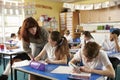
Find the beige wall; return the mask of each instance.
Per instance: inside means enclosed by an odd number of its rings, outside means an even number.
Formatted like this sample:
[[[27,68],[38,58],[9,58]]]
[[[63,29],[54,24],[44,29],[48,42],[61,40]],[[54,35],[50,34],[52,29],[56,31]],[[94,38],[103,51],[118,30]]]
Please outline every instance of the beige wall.
[[[32,16],[34,17],[36,17],[34,18],[38,20],[41,15],[48,15],[50,17],[55,17],[55,18],[57,21],[59,25],[59,15],[63,7],[62,8],[63,4],[64,3],[52,2],[48,1],[50,0],[26,0],[23,2],[27,2],[34,3],[40,6],[38,7],[36,7],[36,14]],[[48,8],[39,7],[42,6],[44,6]]]

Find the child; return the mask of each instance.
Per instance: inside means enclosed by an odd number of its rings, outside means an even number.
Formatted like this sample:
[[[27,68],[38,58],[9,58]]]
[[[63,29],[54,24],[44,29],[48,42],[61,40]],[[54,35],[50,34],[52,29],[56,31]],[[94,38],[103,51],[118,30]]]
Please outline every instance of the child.
[[[66,30],[64,36],[67,40],[69,42],[67,43],[72,42],[72,37],[69,30]]]
[[[69,56],[69,49],[68,44],[66,38],[61,36],[61,35],[58,31],[54,31],[52,32],[51,32],[48,39],[48,43],[44,46],[43,50],[41,51],[37,57],[35,57],[35,60],[39,60],[42,56],[43,55],[47,54],[48,55],[45,61],[48,63],[57,64],[67,64],[67,60]]]
[[[69,55],[69,49],[68,44],[66,38],[61,36],[61,35],[58,31],[54,31],[52,32],[51,32],[48,39],[48,43],[44,46],[43,50],[39,53],[39,55],[35,57],[36,62],[37,61],[41,59],[40,58],[44,55],[47,54],[47,57],[45,61],[48,63],[55,64],[67,64],[68,60],[67,62]],[[32,75],[30,76],[30,80],[38,80],[40,79],[36,76]],[[43,80],[45,80],[44,78]]]
[[[80,44],[77,46],[72,48],[80,48],[86,44],[88,42],[92,41],[93,43],[94,39],[90,32],[89,31],[85,31],[81,34],[83,35],[83,39],[82,39]]]
[[[15,62],[27,59],[30,60],[29,56],[24,52],[20,54],[17,54],[12,60],[12,64]],[[17,49],[22,50],[23,52],[23,48],[20,34],[21,27],[20,27],[17,33],[18,35],[19,42],[18,40],[16,47],[14,46],[15,47],[11,46],[13,47],[9,47],[9,50],[13,50],[13,51]],[[0,77],[0,80],[8,80],[8,77],[11,70],[10,65],[10,61],[9,61],[6,67],[4,72],[3,73]]]
[[[116,29],[110,32],[110,36],[109,39],[105,39],[102,44],[101,46],[103,50],[107,51],[116,52],[120,52],[120,40],[118,38],[120,33],[119,29]]]
[[[75,72],[78,72],[78,70],[82,72],[90,73],[94,73],[99,74],[105,76],[107,76],[113,78],[115,77],[115,72],[110,61],[109,60],[108,56],[104,52],[100,50],[100,46],[95,42],[90,42],[86,43],[84,47],[74,55],[73,59],[68,63],[71,64],[76,64],[78,62],[82,62],[83,66],[77,67],[78,68],[73,68],[74,73]],[[105,67],[105,69],[102,68]]]

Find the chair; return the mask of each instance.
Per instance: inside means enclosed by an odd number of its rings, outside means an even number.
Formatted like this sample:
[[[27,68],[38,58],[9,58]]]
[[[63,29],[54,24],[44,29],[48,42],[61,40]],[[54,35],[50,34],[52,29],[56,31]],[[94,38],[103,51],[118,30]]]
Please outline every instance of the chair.
[[[117,58],[116,57],[109,57],[110,60],[111,62],[115,71],[116,76],[115,79],[111,78],[108,77],[107,80],[120,80],[120,77],[118,76],[118,73],[120,74],[120,65],[118,66],[119,63],[120,63],[120,60]],[[118,72],[119,71],[119,72]],[[119,78],[119,79],[118,79]]]
[[[0,54],[0,66],[2,62],[2,56]]]
[[[10,60],[10,56],[4,56],[3,58],[5,62],[4,64],[4,68],[5,70],[5,66],[6,66],[8,61]],[[26,76],[26,75],[24,72],[24,80]],[[13,59],[16,55],[13,55],[15,56],[12,56]]]
[[[120,80],[120,64],[118,64],[116,70],[116,75],[115,80]]]

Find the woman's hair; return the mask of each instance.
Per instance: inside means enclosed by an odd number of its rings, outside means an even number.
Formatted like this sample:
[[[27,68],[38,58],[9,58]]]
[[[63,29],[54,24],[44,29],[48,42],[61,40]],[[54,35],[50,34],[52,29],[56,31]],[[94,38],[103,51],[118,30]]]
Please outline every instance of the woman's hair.
[[[88,31],[84,31],[83,34],[84,35],[87,37],[92,38],[94,39],[90,32]]]
[[[84,54],[87,58],[92,59],[96,57],[99,53],[100,47],[96,42],[89,42],[85,44],[84,49]]]
[[[21,31],[21,27],[19,27],[19,29],[17,33],[19,40],[21,40],[21,36],[20,31]]]
[[[22,25],[21,30],[21,37],[22,37],[24,41],[29,42],[30,32],[27,30],[30,28],[36,27],[37,29],[35,36],[34,36],[36,39],[39,38],[39,34],[38,33],[40,32],[40,28],[37,22],[34,18],[30,17],[29,17],[25,19]]]
[[[56,41],[57,43],[57,47],[55,51],[55,55],[58,60],[62,58],[66,55],[68,58],[69,56],[69,48],[66,38],[61,35],[60,32],[56,31],[52,31],[54,32],[51,32],[50,37],[52,41]]]

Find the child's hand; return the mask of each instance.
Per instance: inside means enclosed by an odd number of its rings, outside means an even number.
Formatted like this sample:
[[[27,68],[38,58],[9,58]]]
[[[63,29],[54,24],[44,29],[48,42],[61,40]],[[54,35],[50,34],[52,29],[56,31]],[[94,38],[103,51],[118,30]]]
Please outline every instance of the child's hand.
[[[82,66],[81,68],[80,66],[80,69],[82,72],[91,73],[91,69],[90,68],[86,66]]]
[[[72,69],[73,73],[80,73],[80,67],[76,67],[78,68],[74,68]]]
[[[39,61],[39,58],[37,57],[34,58],[35,61]]]
[[[44,60],[46,61],[44,62],[51,63],[51,59],[50,61],[48,58]]]
[[[113,34],[113,39],[117,39],[117,35],[115,34]]]
[[[75,65],[75,64],[69,62],[69,66],[71,67],[73,72],[76,73],[80,73],[80,67]]]

